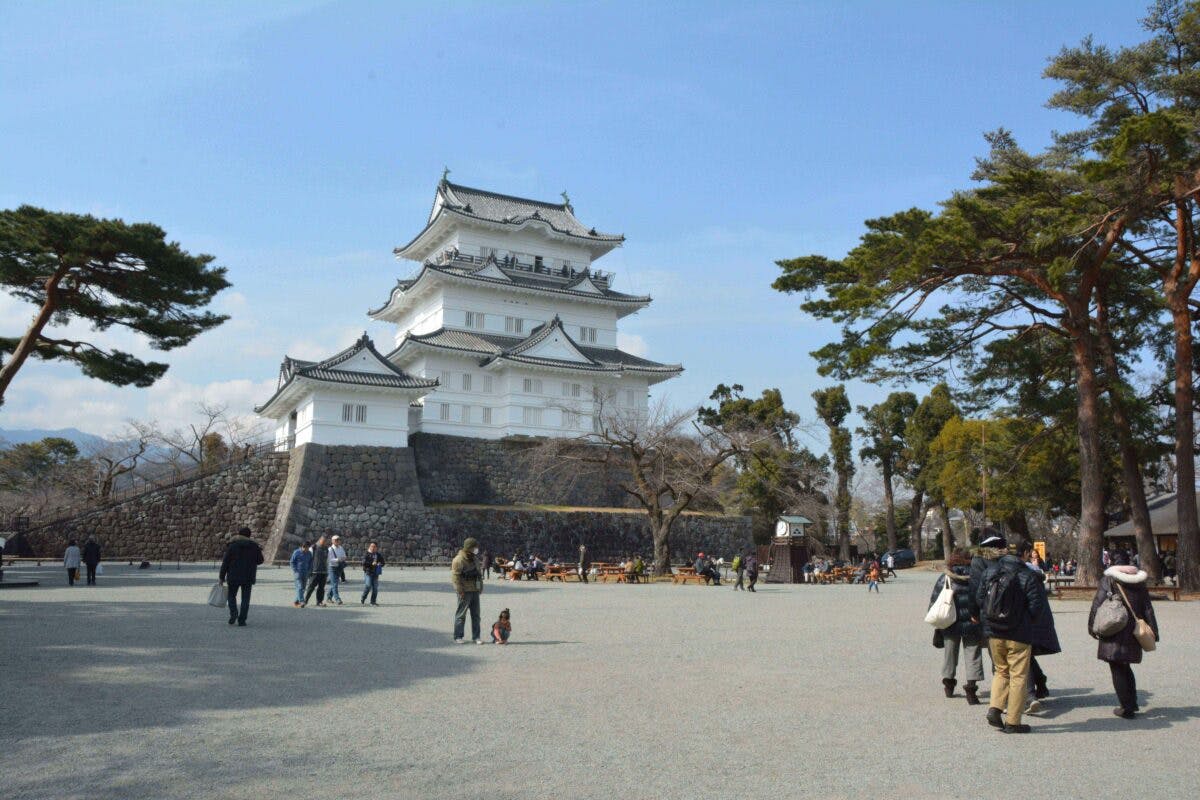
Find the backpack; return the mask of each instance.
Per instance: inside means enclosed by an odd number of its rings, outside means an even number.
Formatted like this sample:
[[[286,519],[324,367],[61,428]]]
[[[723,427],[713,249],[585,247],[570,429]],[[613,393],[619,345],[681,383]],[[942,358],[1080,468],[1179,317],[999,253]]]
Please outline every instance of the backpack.
[[[1024,601],[1017,571],[995,566],[985,577],[985,592],[982,613],[991,631],[997,634],[1003,634],[1015,631],[1024,610]]]
[[[732,568],[735,572],[741,569],[742,565],[742,560],[740,555],[734,557],[732,564]]]

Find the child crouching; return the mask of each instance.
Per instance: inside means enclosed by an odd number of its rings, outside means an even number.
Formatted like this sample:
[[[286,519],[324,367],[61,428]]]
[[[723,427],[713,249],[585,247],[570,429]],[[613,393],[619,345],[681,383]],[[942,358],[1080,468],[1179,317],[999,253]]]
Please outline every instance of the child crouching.
[[[494,644],[506,644],[510,636],[511,632],[510,612],[507,608],[502,610],[497,621],[492,628],[492,638]]]

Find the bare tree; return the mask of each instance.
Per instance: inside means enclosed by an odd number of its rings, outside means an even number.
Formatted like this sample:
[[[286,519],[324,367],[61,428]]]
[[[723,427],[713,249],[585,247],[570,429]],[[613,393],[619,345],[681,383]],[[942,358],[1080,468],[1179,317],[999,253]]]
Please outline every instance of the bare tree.
[[[530,453],[531,462],[545,474],[568,474],[574,481],[588,475],[604,474],[647,513],[654,549],[653,572],[658,575],[670,573],[670,534],[675,521],[688,509],[707,503],[717,503],[718,486],[714,479],[720,467],[763,436],[757,431],[729,431],[699,422],[696,409],[678,410],[657,402],[646,412],[615,407],[597,397],[595,416],[597,431],[579,437],[548,440]]]
[[[85,457],[94,464],[96,471],[95,497],[102,502],[109,500],[117,483],[125,476],[135,472],[142,464],[143,459],[151,447],[153,438],[148,428],[129,422],[119,438],[113,441],[101,440],[85,448]]]

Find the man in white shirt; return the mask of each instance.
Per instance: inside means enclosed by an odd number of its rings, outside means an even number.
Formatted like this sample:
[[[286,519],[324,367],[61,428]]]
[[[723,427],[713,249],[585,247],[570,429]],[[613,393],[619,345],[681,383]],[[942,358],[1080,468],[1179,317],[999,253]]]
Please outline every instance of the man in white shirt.
[[[333,535],[328,555],[328,600],[342,606],[339,590],[339,582],[343,575],[344,566],[346,561],[346,552],[341,543],[340,535]]]

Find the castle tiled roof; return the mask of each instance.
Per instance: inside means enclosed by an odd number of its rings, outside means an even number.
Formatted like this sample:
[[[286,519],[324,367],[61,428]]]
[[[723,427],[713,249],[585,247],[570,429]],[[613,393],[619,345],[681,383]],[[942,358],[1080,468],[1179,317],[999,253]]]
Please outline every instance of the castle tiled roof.
[[[581,345],[564,332],[565,336],[588,361],[584,362],[526,356],[526,352],[549,335],[554,325],[554,321],[536,327],[527,338],[446,328],[422,335],[409,334],[388,357],[392,358],[410,343],[481,355],[481,365],[499,359],[580,370],[609,372],[632,371],[673,375],[682,371],[682,366],[658,363],[615,348],[605,348]]]
[[[434,389],[438,384],[437,380],[416,377],[409,375],[389,361],[376,350],[370,338],[365,333],[353,345],[329,358],[317,362],[285,357],[281,365],[276,392],[267,402],[255,409],[256,413],[263,413],[299,379],[368,387],[403,389]],[[382,373],[340,368],[338,367],[365,350],[369,351],[378,363],[389,371]]]
[[[490,222],[518,225],[532,219],[542,220],[555,230],[566,235],[601,241],[620,242],[624,240],[623,235],[597,232],[594,228],[586,226],[575,217],[572,206],[566,201],[560,204],[517,197],[459,185],[444,181],[438,186],[443,198],[444,209]]]
[[[443,216],[475,221],[500,226],[510,226],[515,229],[533,222],[542,223],[557,234],[607,250],[624,243],[624,235],[600,232],[575,218],[573,206],[565,199],[561,204],[513,196],[455,184],[444,179],[438,184],[429,219],[425,227],[405,245],[395,248],[396,255],[420,258],[427,243],[418,245]]]

